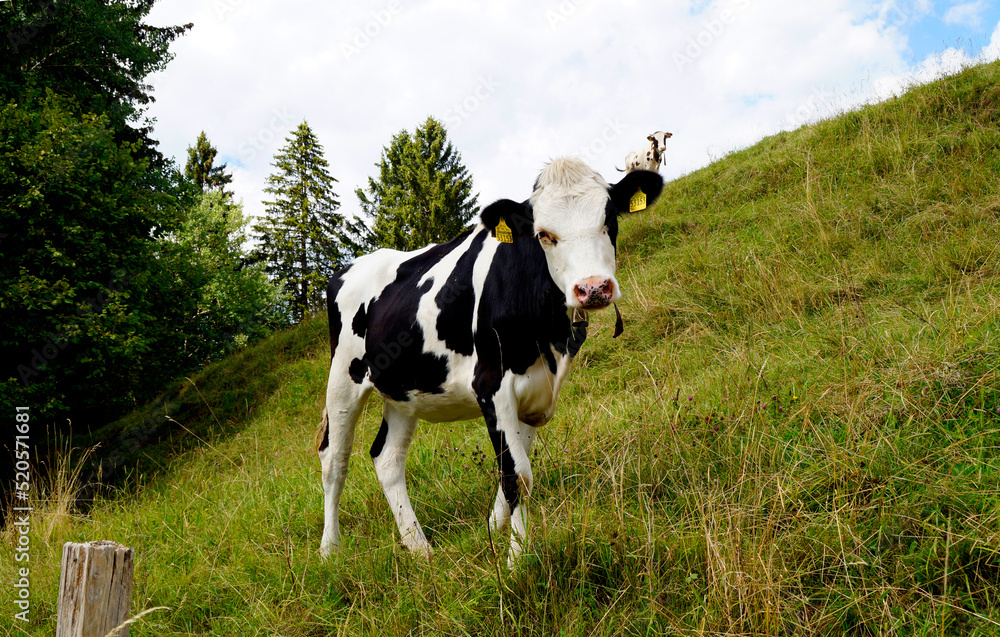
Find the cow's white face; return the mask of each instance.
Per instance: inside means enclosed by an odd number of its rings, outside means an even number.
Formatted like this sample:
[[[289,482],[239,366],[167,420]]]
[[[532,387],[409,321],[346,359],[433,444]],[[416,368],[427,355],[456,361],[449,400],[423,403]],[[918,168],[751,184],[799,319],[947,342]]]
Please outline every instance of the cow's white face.
[[[545,169],[530,200],[534,221],[534,231],[544,251],[550,275],[560,289],[565,292],[567,308],[602,309],[621,297],[621,292],[615,276],[616,271],[615,244],[609,226],[609,185],[580,161],[558,160]]]
[[[629,201],[641,187],[645,189],[646,205],[650,205],[660,192],[662,181],[658,174],[637,170],[614,186],[609,186],[601,176],[577,159],[566,158],[553,161],[541,174],[529,202],[532,210],[534,234],[542,246],[551,278],[564,293],[567,307],[594,310],[606,308],[621,297],[621,290],[616,277],[616,243],[619,213],[629,211]]]
[[[648,140],[656,143],[658,152],[662,154],[665,148],[665,140],[672,137],[672,133],[660,131],[658,131],[646,137]]]

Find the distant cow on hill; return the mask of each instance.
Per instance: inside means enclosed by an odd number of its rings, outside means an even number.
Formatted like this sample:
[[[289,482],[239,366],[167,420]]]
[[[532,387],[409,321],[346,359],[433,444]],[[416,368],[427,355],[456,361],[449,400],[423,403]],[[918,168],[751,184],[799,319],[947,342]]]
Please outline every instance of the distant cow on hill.
[[[526,530],[526,515],[521,495],[531,491],[533,481],[529,455],[536,429],[550,419],[573,357],[586,339],[587,311],[606,309],[621,296],[616,274],[616,240],[619,214],[643,209],[659,196],[664,182],[657,173],[633,171],[612,187],[579,159],[558,159],[543,169],[527,202],[500,200],[483,209],[478,225],[450,242],[407,253],[385,249],[360,258],[333,276],[328,287],[331,363],[323,418],[316,442],[322,469],[325,521],[320,550],[325,557],[340,544],[338,509],[359,416],[368,394],[375,388],[383,398],[383,420],[369,453],[406,548],[425,553],[431,550],[409,500],[405,478],[405,461],[418,419],[437,422],[484,418],[500,472],[500,484],[489,523],[492,530],[501,530],[513,522],[509,563],[521,553]]]
[[[673,133],[659,131],[647,136],[648,145],[629,152],[626,157],[626,165],[625,169],[615,168],[620,172],[629,172],[637,170],[646,170],[658,172],[662,161],[662,154],[665,149],[665,140],[671,137]]]

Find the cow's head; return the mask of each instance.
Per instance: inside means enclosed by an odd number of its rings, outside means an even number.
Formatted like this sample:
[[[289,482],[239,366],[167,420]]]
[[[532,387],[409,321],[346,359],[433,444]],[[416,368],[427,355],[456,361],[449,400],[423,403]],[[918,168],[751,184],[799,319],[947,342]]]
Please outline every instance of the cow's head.
[[[654,202],[662,190],[663,180],[657,173],[646,171],[629,172],[619,183],[609,186],[602,177],[577,158],[563,158],[554,161],[543,170],[528,201],[522,204],[504,200],[488,207],[482,212],[482,223],[489,228],[509,228],[513,241],[537,241],[542,248],[551,278],[564,293],[567,307],[588,310],[599,310],[607,307],[622,296],[616,277],[616,244],[619,214],[641,211]]]
[[[652,145],[656,153],[657,158],[658,160],[660,156],[665,149],[665,140],[672,137],[672,133],[660,131],[654,133],[647,136],[647,139],[653,143]]]

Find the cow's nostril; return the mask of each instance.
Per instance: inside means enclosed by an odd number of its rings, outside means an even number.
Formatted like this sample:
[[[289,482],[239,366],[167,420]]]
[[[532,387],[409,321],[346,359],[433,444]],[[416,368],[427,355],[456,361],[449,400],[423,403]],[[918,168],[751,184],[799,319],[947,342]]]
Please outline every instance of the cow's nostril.
[[[616,285],[613,279],[605,278],[591,277],[580,282],[573,287],[573,294],[579,302],[582,307],[589,308],[602,308],[607,306],[615,295]]]

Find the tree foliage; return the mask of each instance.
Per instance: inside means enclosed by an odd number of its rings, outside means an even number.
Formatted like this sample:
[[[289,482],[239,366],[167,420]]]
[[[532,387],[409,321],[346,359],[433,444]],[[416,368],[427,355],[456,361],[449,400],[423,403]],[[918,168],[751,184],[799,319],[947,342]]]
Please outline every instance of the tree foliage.
[[[344,242],[356,256],[381,247],[409,250],[452,239],[463,231],[478,212],[477,195],[472,195],[472,179],[459,154],[448,140],[445,128],[438,120],[430,117],[411,135],[406,129],[394,136],[389,146],[383,149],[378,178],[370,178],[367,193],[359,188],[356,192],[364,215],[346,225]]]
[[[177,351],[190,362],[183,367],[197,366],[225,355],[272,332],[276,328],[286,325],[287,296],[269,280],[262,264],[253,262],[244,249],[249,221],[244,215],[241,205],[235,203],[223,192],[211,191],[204,194],[190,210],[180,229],[171,238],[179,258],[189,265],[193,296],[196,300],[193,313],[187,317],[186,325],[179,332],[184,339]]]
[[[193,25],[154,27],[142,22],[157,0],[79,0],[67,1],[42,0],[0,4],[0,30],[3,52],[0,56],[0,102],[43,96],[46,90],[65,96],[72,96],[82,112],[102,114],[116,141],[139,144],[133,151],[162,163],[147,121],[140,121],[143,108],[152,101],[152,87],[144,81],[148,75],[164,68],[171,58],[169,44]]]
[[[185,176],[196,184],[202,192],[209,190],[217,190],[228,196],[233,194],[225,189],[232,181],[232,175],[226,172],[227,164],[213,165],[218,151],[208,140],[203,130],[198,137],[194,147],[188,147],[188,158],[184,172]]]
[[[247,223],[240,208],[221,192],[203,193],[157,152],[142,110],[152,99],[145,78],[169,62],[169,43],[191,26],[155,28],[142,23],[155,0],[76,0],[72,2],[0,3],[0,34],[4,55],[0,56],[0,322],[0,359],[6,363],[0,382],[0,402],[30,407],[33,420],[60,424],[71,418],[74,428],[98,426],[157,394],[167,382],[272,330],[286,313],[284,297],[267,281],[261,265],[253,265],[243,251]],[[228,183],[223,168],[213,166],[214,151],[205,138],[199,162],[211,190]]]
[[[79,424],[116,415],[153,391],[179,370],[169,364],[171,355],[158,348],[157,334],[174,314],[185,312],[181,268],[162,255],[161,243],[168,232],[178,227],[191,197],[168,162],[157,152],[142,110],[152,100],[146,76],[165,67],[170,58],[169,44],[191,25],[160,28],[142,23],[155,0],[81,0],[62,2],[44,1],[0,4],[0,235],[0,312],[5,329],[0,337],[0,356],[7,364],[0,386],[1,399],[32,407],[34,416],[59,421],[69,416]]]
[[[117,143],[106,116],[80,112],[73,102],[50,93],[37,103],[9,103],[0,110],[0,226],[4,235],[0,246],[0,319],[5,327],[0,338],[1,357],[14,367],[4,379],[3,395],[57,414],[73,406],[112,414],[150,384],[163,379],[148,377],[132,363],[153,349],[148,325],[163,318],[155,295],[162,290],[147,287],[152,281],[164,278],[168,263],[158,258],[157,245],[164,232],[179,225],[182,213],[180,196],[152,187],[148,159],[136,157],[135,144]],[[175,309],[184,299],[173,298],[166,305]]]
[[[289,294],[291,317],[297,322],[308,314],[324,309],[326,283],[332,273],[341,267],[344,261],[339,236],[343,219],[336,211],[340,205],[332,188],[335,180],[328,171],[329,165],[323,156],[323,149],[305,120],[286,140],[287,144],[278,153],[273,164],[277,171],[268,178],[265,192],[273,196],[273,200],[264,202],[266,217],[253,227],[260,240],[259,254],[266,264],[268,274],[282,283]]]

